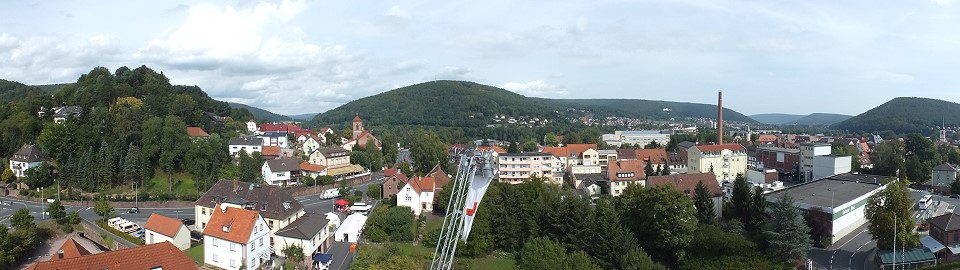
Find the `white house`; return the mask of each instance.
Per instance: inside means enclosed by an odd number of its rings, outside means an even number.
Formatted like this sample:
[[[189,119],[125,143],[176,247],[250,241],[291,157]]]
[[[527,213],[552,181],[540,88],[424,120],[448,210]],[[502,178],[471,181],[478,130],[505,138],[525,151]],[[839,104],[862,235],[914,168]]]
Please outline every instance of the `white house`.
[[[333,243],[334,238],[332,236],[336,231],[340,225],[340,218],[335,214],[331,212],[326,214],[308,213],[302,216],[291,224],[275,233],[274,249],[280,251],[289,246],[300,246],[304,253],[304,258],[309,258],[318,253],[326,253]]]
[[[267,160],[262,167],[262,174],[264,181],[268,184],[286,186],[284,185],[299,183],[302,176],[301,172],[300,163],[295,159],[286,158],[282,159]]]
[[[262,217],[255,211],[221,205],[216,205],[207,227],[203,230],[204,238],[204,264],[226,269],[256,269],[269,260],[274,252],[273,247],[270,243],[270,229]]]
[[[335,241],[342,242],[351,242],[356,243],[365,226],[367,220],[367,216],[363,214],[359,213],[355,213],[350,215],[342,222],[340,227],[336,231],[334,235]]]
[[[302,204],[284,190],[278,186],[262,185],[242,182],[235,180],[220,180],[215,184],[195,202],[194,214],[198,231],[204,230],[207,226],[218,205],[258,211],[261,217],[265,220],[270,231],[274,233],[287,226],[306,213]]]
[[[246,128],[249,134],[256,134],[258,131],[258,127],[256,123],[252,120],[251,120],[247,122],[246,123]]]
[[[231,138],[229,142],[229,152],[231,156],[236,157],[242,152],[244,152],[249,155],[255,152],[262,152],[262,139],[257,137],[238,137],[236,138]]]
[[[39,167],[46,159],[41,152],[39,148],[31,144],[25,144],[10,158],[9,165],[15,176],[19,178],[25,177],[28,170],[32,168]]]
[[[397,201],[397,206],[405,206],[410,208],[415,215],[419,216],[422,211],[432,211],[433,199],[436,188],[434,178],[430,177],[417,177],[411,179],[404,185],[395,197]]]
[[[932,169],[931,178],[930,184],[935,187],[948,187],[955,181],[960,170],[952,165],[948,163],[944,163],[937,166]]]
[[[287,132],[263,132],[256,136],[262,139],[262,146],[278,146],[281,148],[288,148],[289,143],[288,142]]]
[[[175,219],[158,214],[152,213],[144,226],[145,231],[144,238],[146,244],[152,244],[166,241],[171,243],[181,250],[185,250],[191,248],[190,230],[185,226],[181,220]]]
[[[311,154],[322,146],[321,138],[319,136],[313,135],[305,139],[301,144],[301,149],[306,155],[310,155]],[[305,135],[300,135],[303,136]]]
[[[317,149],[310,154],[309,163],[325,166],[329,168],[336,168],[350,165],[350,153],[342,147],[325,147]]]
[[[307,176],[315,178],[322,176],[326,176],[328,171],[328,170],[325,166],[312,164],[308,162],[303,162],[299,164],[303,176]]]

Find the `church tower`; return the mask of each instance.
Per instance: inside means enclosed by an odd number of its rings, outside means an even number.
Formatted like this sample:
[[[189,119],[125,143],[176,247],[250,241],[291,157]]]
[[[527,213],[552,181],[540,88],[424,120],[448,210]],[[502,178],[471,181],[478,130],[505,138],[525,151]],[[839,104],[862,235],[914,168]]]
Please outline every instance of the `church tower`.
[[[364,132],[363,125],[363,120],[359,117],[358,113],[352,121],[352,139],[356,139]]]

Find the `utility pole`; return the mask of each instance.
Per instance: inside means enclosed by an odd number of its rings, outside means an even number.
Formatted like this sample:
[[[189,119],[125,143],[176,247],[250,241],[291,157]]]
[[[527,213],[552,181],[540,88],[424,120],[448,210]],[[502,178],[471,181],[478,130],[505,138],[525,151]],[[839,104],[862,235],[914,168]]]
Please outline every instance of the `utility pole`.
[[[138,194],[137,183],[138,182],[134,181],[135,193],[135,206],[139,211],[138,202]]]

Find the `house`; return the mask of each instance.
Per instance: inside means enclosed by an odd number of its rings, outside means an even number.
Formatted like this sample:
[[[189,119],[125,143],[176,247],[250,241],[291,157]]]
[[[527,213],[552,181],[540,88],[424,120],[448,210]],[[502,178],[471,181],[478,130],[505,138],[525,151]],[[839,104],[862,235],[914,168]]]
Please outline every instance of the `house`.
[[[776,135],[768,134],[762,134],[757,137],[757,142],[760,144],[774,144],[777,140],[778,139]]]
[[[396,205],[409,207],[413,211],[414,215],[419,216],[424,211],[432,211],[436,186],[433,178],[429,177],[414,177],[409,180],[400,190],[396,195]]]
[[[568,168],[573,165],[599,165],[599,152],[595,149],[599,149],[596,144],[568,144],[561,147],[545,147],[540,151],[543,153],[549,153],[559,158],[564,168]]]
[[[252,120],[246,122],[246,128],[248,132],[248,134],[255,134],[258,130],[258,128],[256,122]]]
[[[609,162],[614,161],[618,159],[618,154],[617,150],[609,149],[605,150],[598,150],[599,157],[598,160],[598,164],[601,168],[602,171],[606,171]]]
[[[626,187],[632,184],[645,185],[644,180],[646,179],[645,168],[646,163],[641,160],[618,160],[608,164],[607,177],[609,181],[609,194],[613,196],[617,196],[621,195]]]
[[[271,243],[271,231],[264,220],[257,211],[225,206],[217,204],[205,229],[203,228],[204,264],[226,269],[256,269],[271,259],[274,249]]]
[[[928,248],[935,254],[938,264],[956,262],[960,261],[960,215],[952,212],[947,212],[946,214],[926,219],[926,223],[930,225],[929,235],[922,236],[920,240],[922,245]]]
[[[349,242],[354,243],[358,242],[360,234],[362,234],[365,224],[367,220],[367,216],[363,214],[359,213],[355,213],[350,215],[342,222],[340,227],[336,231],[334,239],[339,242]]]
[[[308,162],[303,162],[299,165],[303,175],[314,178],[327,175],[327,169],[325,166],[312,164]]]
[[[526,153],[508,153],[500,154],[498,158],[499,162],[499,181],[504,183],[519,184],[530,180],[532,176],[545,177],[550,183],[557,184],[562,183],[563,175],[563,166],[559,158],[550,153],[524,152]]]
[[[78,106],[66,106],[64,107],[55,108],[54,111],[53,118],[55,123],[64,123],[68,119],[78,117],[82,114],[82,107]]]
[[[265,186],[231,180],[220,180],[215,184],[195,202],[195,213],[197,229],[202,231],[206,227],[217,205],[221,205],[258,211],[267,224],[271,232],[275,232],[293,222],[305,213],[303,205],[278,186]]]
[[[226,119],[226,117],[224,117],[220,116],[215,113],[211,112],[204,112],[203,114],[211,121],[217,123],[223,123]]]
[[[301,144],[301,149],[304,154],[308,155],[312,154],[315,150],[319,149],[323,144],[323,140],[320,136],[316,135],[311,135],[305,140]]]
[[[715,173],[717,181],[731,181],[739,174],[745,174],[747,167],[747,159],[746,150],[742,145],[736,144],[723,144],[715,145],[696,145],[688,149],[688,173]]]
[[[388,169],[384,171],[384,181],[382,185],[382,199],[392,199],[394,195],[398,193],[409,180],[403,173],[396,169]]]
[[[26,268],[28,270],[93,269],[198,269],[195,262],[182,251],[168,241],[146,245],[95,254],[86,254],[74,257],[67,257],[64,249],[64,258],[39,262]]]
[[[335,147],[323,147],[317,149],[311,153],[308,159],[310,163],[325,166],[328,168],[336,168],[350,165],[350,153],[344,148],[333,146]]]
[[[302,135],[306,135],[308,136],[313,133],[311,130],[303,128],[295,124],[289,123],[266,123],[259,125],[259,133],[277,133],[292,134],[295,139]]]
[[[594,198],[599,197],[602,191],[601,182],[605,182],[604,175],[600,174],[582,174],[578,175],[573,175],[577,183],[574,185],[579,193],[589,198]]]
[[[263,160],[270,160],[277,159],[281,157],[281,150],[279,146],[263,146],[262,149],[261,156]]]
[[[958,172],[960,172],[960,169],[948,163],[944,163],[937,166],[932,169],[931,180],[930,185],[936,187],[945,188],[949,189],[950,185],[957,179]]]
[[[146,244],[152,244],[166,241],[171,243],[178,247],[181,250],[185,250],[191,248],[191,242],[190,231],[181,220],[168,217],[159,214],[153,213],[148,219],[144,227],[145,231],[144,238]]]
[[[259,135],[256,136],[262,139],[262,146],[278,146],[281,148],[289,148],[288,136],[286,132],[263,132]]]
[[[262,139],[257,137],[239,137],[235,138],[231,138],[228,143],[229,151],[230,155],[234,157],[238,157],[239,153],[243,152],[249,155],[255,152],[262,152]]]
[[[93,254],[81,245],[71,236],[65,241],[57,251],[56,255],[52,256],[49,260],[61,260],[75,258]]]
[[[195,140],[209,137],[209,134],[199,127],[187,127],[186,131],[191,140]]]
[[[667,152],[668,158],[669,169],[671,173],[687,173],[687,161],[688,155],[686,151],[679,151],[671,152]]]
[[[661,168],[669,165],[669,157],[665,149],[659,148],[654,149],[636,149],[636,156],[638,160],[642,160],[646,162],[651,163],[654,169]]]
[[[289,225],[275,233],[275,237],[274,250],[283,250],[288,246],[298,246],[302,248],[305,258],[310,258],[315,254],[327,252],[333,243],[334,237],[331,237],[340,226],[340,218],[335,214],[331,212],[325,214],[311,213],[307,213]]]
[[[18,178],[26,177],[26,172],[30,169],[38,167],[44,162],[48,160],[42,153],[39,148],[31,144],[24,144],[9,160],[9,165],[14,174]]]
[[[659,176],[651,176],[646,178],[646,186],[651,187],[662,185],[669,185],[682,192],[692,199],[695,197],[695,189],[698,183],[703,183],[711,195],[713,201],[715,214],[719,217],[722,213],[724,192],[721,189],[715,174],[707,172],[708,173],[698,173],[678,174]]]
[[[381,141],[369,132],[364,130],[363,125],[363,120],[357,115],[352,121],[352,138],[341,145],[344,149],[352,150],[356,146],[366,147],[367,145],[373,143],[379,150],[381,147]]]
[[[299,160],[287,158],[283,159],[267,160],[262,167],[262,174],[264,182],[271,185],[276,185],[285,186],[289,184],[299,184],[302,177]]]

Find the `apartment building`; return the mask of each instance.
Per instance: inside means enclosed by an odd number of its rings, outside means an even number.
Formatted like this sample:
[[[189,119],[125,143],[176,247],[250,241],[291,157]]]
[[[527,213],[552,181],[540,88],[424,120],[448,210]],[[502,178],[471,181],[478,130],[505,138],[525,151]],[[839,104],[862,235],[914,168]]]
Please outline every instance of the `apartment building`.
[[[516,184],[524,182],[529,180],[531,176],[535,176],[546,177],[551,183],[560,184],[562,181],[563,171],[563,167],[560,159],[549,153],[544,153],[528,152],[526,153],[506,153],[500,154],[498,159],[499,167],[499,181],[507,183]]]

